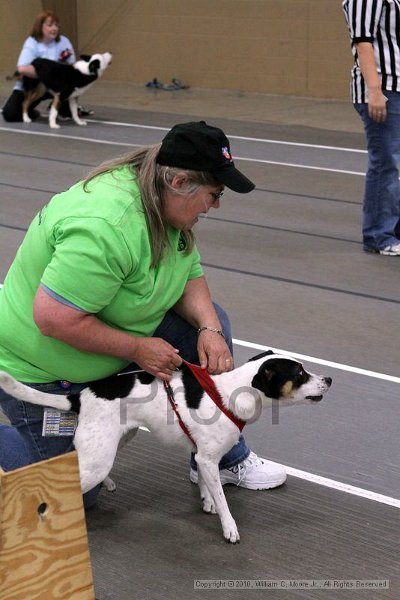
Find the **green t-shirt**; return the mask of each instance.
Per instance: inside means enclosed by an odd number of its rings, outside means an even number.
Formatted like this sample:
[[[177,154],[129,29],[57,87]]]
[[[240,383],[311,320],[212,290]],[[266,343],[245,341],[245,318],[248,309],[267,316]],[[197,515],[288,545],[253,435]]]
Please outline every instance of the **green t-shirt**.
[[[43,336],[34,322],[32,312],[33,301],[40,283],[85,311],[96,314],[101,320],[112,327],[136,336],[151,336],[169,309],[178,301],[188,280],[199,277],[203,274],[197,249],[186,255],[179,230],[168,228],[169,246],[158,267],[151,267],[151,251],[149,235],[138,186],[127,166],[110,173],[103,174],[90,182],[87,194],[83,189],[81,182],[53,198],[34,219],[7,275],[0,296],[0,369],[8,372],[21,381],[44,382],[63,379],[79,383],[108,376],[126,366],[126,361],[113,357],[80,351],[55,339]]]

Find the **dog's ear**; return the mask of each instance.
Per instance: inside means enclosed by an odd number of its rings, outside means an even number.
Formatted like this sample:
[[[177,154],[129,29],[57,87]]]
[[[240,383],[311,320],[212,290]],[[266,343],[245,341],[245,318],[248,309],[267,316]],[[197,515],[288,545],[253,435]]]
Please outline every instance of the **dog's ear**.
[[[266,356],[276,354],[271,350],[269,350],[250,358],[248,362],[255,361],[265,357]]]
[[[80,57],[80,59],[85,61],[88,62],[90,61],[91,57],[91,55],[81,54]]]
[[[268,363],[263,363],[253,379],[251,385],[255,388],[261,391],[265,396],[269,398],[273,398],[277,399],[280,395],[276,388],[275,381],[276,371],[272,366],[268,368]]]
[[[99,59],[95,59],[89,63],[89,72],[93,73],[97,73],[97,72],[100,67],[100,61]]]

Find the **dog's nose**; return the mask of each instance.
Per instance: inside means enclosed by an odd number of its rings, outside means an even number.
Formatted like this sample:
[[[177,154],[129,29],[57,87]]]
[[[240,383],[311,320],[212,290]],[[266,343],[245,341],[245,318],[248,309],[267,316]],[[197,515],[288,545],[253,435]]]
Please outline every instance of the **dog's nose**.
[[[332,382],[332,378],[330,377],[324,377],[324,382],[328,385],[326,386],[330,387]]]

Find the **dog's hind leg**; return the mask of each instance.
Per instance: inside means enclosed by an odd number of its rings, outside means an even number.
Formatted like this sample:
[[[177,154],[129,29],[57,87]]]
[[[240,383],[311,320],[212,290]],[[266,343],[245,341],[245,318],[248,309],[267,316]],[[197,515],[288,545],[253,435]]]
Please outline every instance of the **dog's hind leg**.
[[[231,543],[236,543],[240,541],[240,538],[237,526],[230,512],[222,487],[219,475],[218,461],[214,461],[198,452],[195,458],[202,477],[210,495],[212,497],[215,509],[219,516],[221,521],[224,538]]]
[[[74,443],[79,459],[79,467],[82,492],[85,493],[104,481],[107,488],[110,483],[107,477],[112,468],[118,448],[118,444],[120,440],[120,432],[118,428],[109,428],[101,430],[97,430],[95,434],[88,432],[87,427],[80,427],[79,424],[75,433]]]
[[[120,440],[118,446],[118,451],[122,449],[125,445],[132,440],[138,432],[138,428],[134,428],[125,434]],[[108,475],[103,481],[103,486],[110,492],[114,492],[116,489],[116,485],[112,479]]]
[[[33,103],[41,98],[45,92],[44,86],[40,82],[36,87],[24,92],[24,96],[22,104],[22,118],[24,123],[31,123],[32,121],[28,114],[29,108]]]
[[[60,124],[59,126],[56,121],[58,115],[60,104],[60,98],[59,94],[56,94],[52,102],[49,115],[49,124],[50,128],[56,129],[60,128]]]
[[[88,123],[84,120],[80,119],[79,115],[78,114],[78,109],[77,98],[75,97],[70,97],[68,101],[69,101],[69,104],[72,116],[74,122],[81,126],[84,126]]]
[[[23,122],[26,123],[31,123],[32,121],[28,113],[29,107],[32,101],[31,98],[31,94],[26,92],[22,103],[22,114]]]

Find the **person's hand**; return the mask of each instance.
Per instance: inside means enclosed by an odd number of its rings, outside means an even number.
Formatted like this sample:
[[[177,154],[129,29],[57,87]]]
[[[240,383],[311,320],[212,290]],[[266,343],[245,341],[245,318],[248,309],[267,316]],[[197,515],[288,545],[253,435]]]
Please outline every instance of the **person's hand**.
[[[234,369],[233,359],[229,349],[223,337],[214,331],[204,330],[199,334],[198,343],[198,352],[201,368],[207,368],[208,372],[212,374],[219,374]]]
[[[164,381],[170,381],[173,372],[182,364],[182,360],[179,355],[179,351],[164,340],[160,338],[136,338],[137,343],[134,357],[131,359],[147,372]]]
[[[382,92],[380,88],[376,90],[369,90],[368,107],[368,113],[370,118],[379,123],[383,123],[386,119],[387,115],[387,106],[386,108],[387,99]]]

